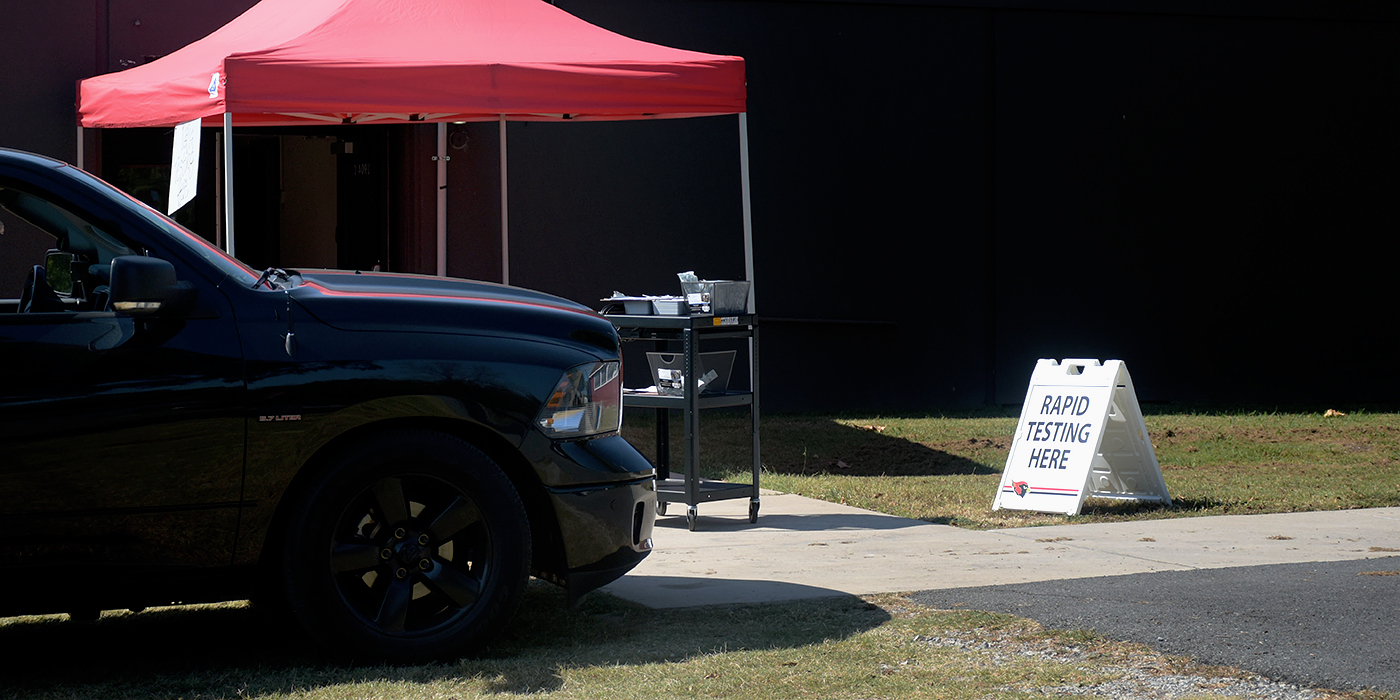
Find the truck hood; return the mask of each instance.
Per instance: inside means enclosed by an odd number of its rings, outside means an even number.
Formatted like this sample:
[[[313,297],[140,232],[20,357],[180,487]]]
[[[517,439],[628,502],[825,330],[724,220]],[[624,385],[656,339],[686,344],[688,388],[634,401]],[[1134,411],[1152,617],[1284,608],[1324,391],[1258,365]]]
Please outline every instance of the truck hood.
[[[301,283],[289,291],[296,302],[323,323],[344,330],[468,334],[546,340],[590,346],[592,353],[601,350],[614,357],[619,349],[612,324],[584,305],[541,292],[494,283],[417,275],[329,270],[300,271]]]

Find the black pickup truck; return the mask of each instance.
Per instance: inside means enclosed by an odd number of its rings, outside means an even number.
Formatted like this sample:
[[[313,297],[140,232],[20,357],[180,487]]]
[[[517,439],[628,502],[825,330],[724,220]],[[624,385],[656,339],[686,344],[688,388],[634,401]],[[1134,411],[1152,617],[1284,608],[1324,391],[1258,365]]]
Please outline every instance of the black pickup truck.
[[[579,595],[624,575],[649,553],[656,506],[653,466],[619,435],[622,413],[619,343],[610,323],[583,306],[545,294],[500,285],[421,276],[345,271],[253,270],[136,200],[77,168],[43,157],[0,148],[0,221],[11,237],[52,238],[50,249],[36,260],[16,296],[0,303],[0,616],[57,612],[90,618],[102,610],[245,599],[288,611],[316,640],[349,657],[411,661],[472,653],[510,621],[531,573]]]

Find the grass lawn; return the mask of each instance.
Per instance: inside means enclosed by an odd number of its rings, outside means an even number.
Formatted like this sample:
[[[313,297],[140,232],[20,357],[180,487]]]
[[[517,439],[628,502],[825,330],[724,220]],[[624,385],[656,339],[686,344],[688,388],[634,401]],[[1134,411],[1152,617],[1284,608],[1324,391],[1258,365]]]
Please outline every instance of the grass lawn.
[[[1145,422],[1174,506],[1090,500],[1079,517],[990,510],[1018,417],[1008,410],[941,416],[859,416],[775,415],[762,417],[762,487],[905,517],[978,529],[1149,518],[1304,511],[1400,505],[1400,413],[1354,410],[1337,417],[1314,413],[1242,412],[1176,412],[1169,408],[1146,406]],[[701,421],[701,475],[750,483],[750,425],[746,414],[710,412]],[[654,412],[628,413],[623,434],[648,456],[654,455]],[[684,454],[678,422],[671,429],[673,459]]]

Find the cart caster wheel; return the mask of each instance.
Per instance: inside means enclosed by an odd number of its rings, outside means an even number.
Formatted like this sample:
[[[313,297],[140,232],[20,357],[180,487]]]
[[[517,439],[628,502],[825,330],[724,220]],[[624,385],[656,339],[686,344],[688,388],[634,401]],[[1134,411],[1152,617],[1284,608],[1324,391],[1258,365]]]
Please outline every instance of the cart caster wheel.
[[[752,524],[757,522],[760,504],[756,500],[749,503],[749,522]]]
[[[687,521],[687,526],[689,531],[694,531],[696,527],[696,523],[698,515],[698,509],[694,506],[688,506],[686,515]]]
[[[659,501],[657,505],[656,511],[658,516],[665,516],[667,513],[667,502]]]

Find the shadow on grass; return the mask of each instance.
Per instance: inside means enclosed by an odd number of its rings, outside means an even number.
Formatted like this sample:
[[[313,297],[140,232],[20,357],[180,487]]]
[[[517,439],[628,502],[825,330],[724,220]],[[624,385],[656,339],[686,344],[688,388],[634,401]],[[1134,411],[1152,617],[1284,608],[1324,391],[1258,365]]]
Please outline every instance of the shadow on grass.
[[[763,469],[776,474],[862,476],[923,476],[986,475],[1000,472],[960,453],[973,454],[1008,449],[1010,436],[994,439],[969,438],[954,445],[932,446],[882,433],[881,426],[851,426],[830,418],[817,416],[766,416],[761,427]],[[750,458],[751,427],[747,414],[706,412],[700,425],[702,476],[718,476],[727,470],[742,469]],[[655,416],[653,411],[629,411],[624,426],[624,436],[645,455],[655,462]],[[670,421],[670,449],[672,469],[679,471],[684,463],[684,428],[676,414]]]
[[[1204,511],[1221,508],[1230,503],[1222,499],[1203,497],[1174,497],[1171,504],[1167,505],[1152,501],[1125,501],[1102,499],[1095,499],[1091,497],[1086,502],[1081,512],[1081,516],[1117,516],[1186,514],[1192,511]]]
[[[477,658],[415,666],[351,665],[320,654],[301,636],[249,607],[171,608],[104,618],[95,622],[71,622],[61,617],[9,619],[0,625],[0,648],[7,649],[2,667],[6,697],[60,696],[77,698],[166,697],[240,698],[298,693],[362,683],[419,685],[441,682],[467,684],[481,692],[534,692],[558,689],[564,669],[675,662],[723,651],[795,648],[852,636],[883,624],[891,618],[880,608],[850,596],[789,603],[666,610],[652,610],[597,592],[571,607],[562,589],[532,581],[519,615],[505,634]],[[473,695],[467,687],[458,694]]]

